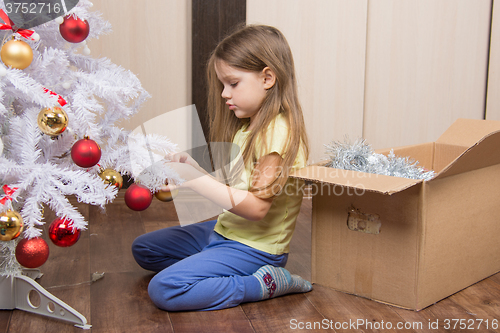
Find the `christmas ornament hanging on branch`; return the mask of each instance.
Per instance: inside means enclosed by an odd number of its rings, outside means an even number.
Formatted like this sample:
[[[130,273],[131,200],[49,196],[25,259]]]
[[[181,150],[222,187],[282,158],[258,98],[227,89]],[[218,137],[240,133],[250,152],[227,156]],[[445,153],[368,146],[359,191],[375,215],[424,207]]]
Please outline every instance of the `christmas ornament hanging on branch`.
[[[123,185],[123,178],[120,173],[112,169],[108,168],[100,172],[99,175],[106,185],[109,185],[117,187],[119,189],[121,189]]]
[[[152,201],[152,194],[150,190],[145,186],[140,184],[134,183],[129,187],[125,193],[124,199],[127,206],[131,209],[137,211],[142,211],[148,208]]]
[[[82,20],[78,18],[71,15],[69,15],[65,17],[64,16],[63,21],[60,25],[60,32],[62,37],[67,41],[73,43],[80,43],[84,41],[88,37],[90,30],[89,24],[87,20]]]
[[[23,230],[24,224],[22,216],[17,212],[9,208],[5,211],[0,214],[0,241],[10,241],[18,238]],[[3,185],[2,190],[4,191],[4,195],[0,199],[0,205],[5,207],[7,204],[12,207],[11,203],[18,188],[14,187],[10,187],[7,185]]]
[[[41,237],[36,237],[31,239],[22,239],[18,244],[16,248],[15,255],[18,262],[23,266],[27,268],[37,268],[43,265],[47,260],[49,256],[49,248],[47,243]]]
[[[159,200],[165,202],[169,202],[175,199],[175,198],[178,194],[179,191],[177,190],[173,190],[175,191],[159,191],[155,192],[155,197]],[[164,185],[168,185],[168,181],[167,183]]]
[[[45,134],[51,136],[57,136],[64,132],[67,126],[69,121],[68,116],[64,110],[57,106],[50,108],[46,108],[42,109],[38,116],[38,125],[41,131]]]
[[[21,40],[16,40],[12,35],[12,40],[8,41],[2,45],[0,52],[0,57],[3,63],[8,67],[22,70],[28,67],[31,63],[33,59],[33,52],[29,44]],[[19,35],[24,38],[37,41],[40,36],[31,30],[17,28],[12,21],[2,9],[0,9],[0,18],[3,24],[0,24],[0,30],[7,30]]]
[[[164,185],[168,185],[168,180],[172,181],[172,183],[179,185],[185,181],[173,173],[171,169],[167,165],[169,161],[164,159],[153,164],[149,167],[143,170],[137,178],[138,182],[139,182],[151,190],[156,198],[161,201],[168,202],[173,200],[178,194],[179,190],[169,191],[161,191],[161,187]]]
[[[101,149],[99,145],[94,141],[86,137],[78,141],[74,144],[71,150],[71,156],[75,164],[83,168],[89,168],[95,166],[99,161],[101,157]]]
[[[23,220],[21,216],[18,212],[10,210],[5,211],[7,212],[0,213],[0,241],[10,241],[17,238],[21,233],[23,229]]]
[[[28,67],[31,63],[33,59],[33,52],[29,44],[23,41],[19,40],[11,40],[3,44],[0,52],[0,56],[3,63],[8,67],[22,70]]]
[[[54,244],[61,247],[68,247],[73,245],[77,242],[80,237],[81,231],[74,227],[72,221],[64,218],[58,218],[52,222],[49,228],[49,237]]]
[[[352,143],[346,138],[343,142],[335,141],[325,146],[327,154],[329,155],[329,162],[324,166],[339,169],[348,170],[406,178],[430,180],[435,176],[435,172],[427,170],[420,166],[418,166],[418,162],[412,160],[408,157],[396,157],[392,149],[387,156],[375,153],[371,146],[363,139],[359,139]]]

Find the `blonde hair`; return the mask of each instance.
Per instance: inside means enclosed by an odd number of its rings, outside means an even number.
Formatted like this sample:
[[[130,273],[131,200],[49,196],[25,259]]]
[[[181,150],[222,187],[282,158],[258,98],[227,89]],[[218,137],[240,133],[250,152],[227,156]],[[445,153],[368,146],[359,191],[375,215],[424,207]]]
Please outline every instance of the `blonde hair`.
[[[213,52],[209,60],[207,69],[208,89],[208,110],[210,122],[210,142],[232,142],[235,134],[249,119],[241,120],[233,113],[228,111],[225,100],[221,95],[223,88],[222,83],[218,80],[215,70],[216,62],[221,61],[230,66],[245,71],[262,72],[265,67],[269,67],[275,74],[276,82],[267,92],[260,109],[259,115],[256,119],[255,129],[248,136],[245,147],[242,153],[244,165],[257,162],[257,149],[260,149],[260,156],[265,155],[267,147],[263,146],[257,148],[257,141],[266,143],[266,131],[273,120],[281,113],[287,121],[289,142],[285,148],[282,163],[279,167],[281,171],[273,182],[263,187],[250,189],[257,197],[266,198],[276,195],[276,188],[282,189],[286,182],[297,155],[302,148],[307,161],[308,155],[308,143],[301,106],[298,97],[297,85],[293,57],[289,46],[283,34],[274,27],[262,25],[248,25],[239,29],[221,41]],[[211,158],[226,159],[216,162],[222,165],[228,161],[228,155],[217,154]]]

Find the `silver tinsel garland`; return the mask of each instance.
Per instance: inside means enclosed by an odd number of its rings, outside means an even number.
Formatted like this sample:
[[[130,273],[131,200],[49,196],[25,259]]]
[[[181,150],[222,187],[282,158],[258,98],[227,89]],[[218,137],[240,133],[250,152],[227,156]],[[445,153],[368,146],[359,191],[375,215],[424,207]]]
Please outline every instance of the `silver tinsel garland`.
[[[15,253],[16,247],[20,239],[18,239],[7,242],[4,242],[4,246],[0,247],[0,258],[3,258],[0,261],[0,276],[4,275],[9,276],[18,276],[22,274],[22,267],[17,261],[15,257]]]
[[[357,171],[362,172],[414,179],[419,179],[430,180],[435,176],[435,172],[427,170],[418,165],[418,161],[414,161],[408,157],[399,157],[394,154],[392,149],[387,156],[375,153],[371,146],[363,139],[358,139],[352,143],[346,138],[344,142],[334,141],[325,145],[326,151],[329,157],[329,162],[324,166],[340,169]]]

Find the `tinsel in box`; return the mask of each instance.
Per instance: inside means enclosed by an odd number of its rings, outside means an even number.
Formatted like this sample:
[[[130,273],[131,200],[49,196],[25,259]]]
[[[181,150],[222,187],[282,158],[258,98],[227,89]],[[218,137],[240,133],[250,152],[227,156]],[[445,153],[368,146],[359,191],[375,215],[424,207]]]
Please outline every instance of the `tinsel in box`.
[[[347,138],[342,142],[338,141],[334,141],[329,144],[325,145],[328,161],[325,166],[340,169],[376,174],[414,179],[419,179],[430,180],[435,176],[435,172],[427,170],[419,165],[419,162],[413,160],[409,157],[400,157],[395,155],[392,149],[387,156],[375,152],[372,147],[363,139],[357,139],[352,143]]]

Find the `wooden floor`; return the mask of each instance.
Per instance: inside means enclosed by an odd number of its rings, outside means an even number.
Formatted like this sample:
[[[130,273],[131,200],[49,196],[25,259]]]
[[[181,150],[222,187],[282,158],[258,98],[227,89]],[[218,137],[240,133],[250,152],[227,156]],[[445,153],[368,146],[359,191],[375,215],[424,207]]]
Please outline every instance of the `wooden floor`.
[[[107,206],[105,215],[96,207],[79,205],[79,209],[89,220],[89,229],[83,233],[77,244],[69,248],[59,248],[50,244],[50,258],[41,268],[44,276],[37,280],[47,290],[82,314],[92,326],[91,332],[109,333],[114,332],[224,332],[294,332],[298,331],[317,332],[459,332],[460,322],[451,320],[461,320],[469,326],[467,332],[500,332],[491,327],[493,320],[500,320],[500,273],[488,278],[419,312],[404,310],[329,289],[316,284],[311,293],[290,295],[266,301],[246,304],[226,310],[207,312],[182,312],[170,313],[159,310],[150,302],[147,292],[147,285],[153,274],[141,269],[132,258],[130,247],[135,237],[149,231],[177,224],[177,217],[173,204],[154,200],[152,206],[143,212],[130,211],[123,203],[123,190],[113,204]],[[67,323],[19,310],[2,310],[0,314],[0,332],[18,333],[35,332],[85,332]],[[292,272],[310,279],[310,243],[311,200],[306,199],[303,204],[287,267]],[[104,278],[91,283],[91,275],[95,272],[105,272]],[[352,324],[364,319],[368,322],[353,330]],[[439,322],[439,329],[429,329],[429,323]],[[415,329],[395,329],[398,323]],[[55,216],[49,212],[46,220],[50,222]],[[446,320],[450,320],[451,328],[445,329]],[[391,330],[383,329],[389,323],[394,326]],[[335,329],[335,325],[343,325],[345,329]],[[486,320],[490,328],[486,330]]]

